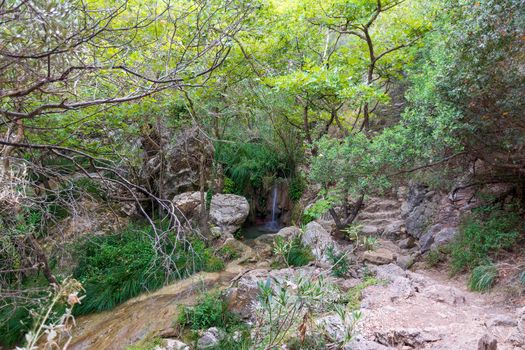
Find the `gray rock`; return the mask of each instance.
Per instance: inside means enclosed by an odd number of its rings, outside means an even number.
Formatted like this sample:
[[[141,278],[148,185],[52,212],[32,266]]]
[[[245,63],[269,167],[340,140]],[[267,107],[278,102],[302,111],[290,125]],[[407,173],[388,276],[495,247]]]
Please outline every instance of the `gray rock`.
[[[283,228],[282,229],[278,231],[276,235],[279,236],[283,237],[285,239],[291,239],[295,237],[300,235],[302,233],[301,229],[295,226],[291,226]]]
[[[218,346],[221,340],[223,339],[224,335],[222,331],[215,327],[212,327],[205,331],[203,335],[198,339],[197,344],[197,348],[198,350],[202,350],[212,348]]]
[[[400,267],[406,270],[407,269],[408,269],[412,266],[414,262],[414,258],[412,256],[398,255],[397,257],[396,264]]]
[[[382,344],[390,346],[402,346],[407,345],[414,348],[420,348],[425,346],[425,343],[432,343],[441,340],[440,336],[435,334],[432,332],[425,330],[413,328],[403,328],[401,329],[392,329],[385,332],[375,332],[374,336],[376,341]]]
[[[402,249],[410,249],[414,247],[415,245],[415,239],[412,237],[408,237],[404,239],[403,239],[398,242],[398,246]]]
[[[389,265],[378,266],[374,269],[376,276],[378,279],[393,282],[396,278],[401,277],[406,277],[408,273],[398,266],[394,264],[387,264]]]
[[[453,241],[459,231],[455,228],[451,227],[447,227],[442,229],[438,232],[435,234],[433,243],[431,249],[436,249],[441,246],[451,242],[452,241]]]
[[[395,257],[394,253],[391,252],[391,251],[384,248],[379,248],[374,251],[367,251],[363,253],[363,260],[371,263],[380,265],[387,264],[388,264],[394,261]]]
[[[165,339],[164,341],[164,345],[155,347],[154,350],[190,350],[189,346],[186,344],[176,339]]]
[[[525,307],[524,307],[517,310],[518,330],[523,334],[525,334]]]
[[[398,239],[404,230],[404,225],[405,225],[404,221],[400,220],[397,220],[387,225],[384,230],[382,234],[383,237],[394,240]]]
[[[464,293],[457,288],[441,285],[434,284],[427,287],[421,293],[426,297],[431,299],[437,302],[442,302],[451,305],[455,305],[462,304],[466,303],[466,299]]]
[[[362,235],[376,235],[379,231],[378,227],[371,225],[366,225],[362,227],[360,231]]]
[[[315,257],[317,259],[324,262],[328,262],[327,251],[332,246],[335,253],[339,253],[341,250],[338,243],[334,239],[319,223],[315,222],[310,222],[306,227],[304,232],[301,238],[303,244],[309,247],[312,251],[312,253]]]
[[[430,250],[431,247],[434,242],[434,237],[432,232],[430,231],[429,231],[422,236],[419,241],[420,249],[421,252],[425,252]]]
[[[346,350],[381,350],[394,349],[386,346],[376,342],[364,339],[362,336],[357,336],[347,344],[345,345],[343,349]]]
[[[497,315],[489,320],[486,324],[490,327],[515,327],[518,325],[518,321],[512,317],[511,317],[507,315]]]
[[[217,194],[212,197],[209,215],[211,223],[219,227],[221,232],[232,234],[240,228],[247,218],[250,209],[248,201],[244,197],[231,194]]]
[[[492,336],[488,334],[485,334],[478,342],[478,350],[497,350],[497,339]]]

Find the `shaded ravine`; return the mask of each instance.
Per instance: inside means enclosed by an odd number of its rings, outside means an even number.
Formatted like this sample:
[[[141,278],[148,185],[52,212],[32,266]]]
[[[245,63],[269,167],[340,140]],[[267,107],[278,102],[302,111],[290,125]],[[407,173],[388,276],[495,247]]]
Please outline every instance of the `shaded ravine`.
[[[179,310],[180,305],[190,305],[194,303],[197,295],[213,288],[222,288],[228,286],[237,275],[253,267],[253,264],[246,263],[253,254],[253,250],[246,245],[242,257],[228,264],[223,272],[200,272],[186,279],[178,281],[151,293],[143,294],[124,303],[109,311],[78,317],[76,321],[77,325],[73,331],[73,339],[68,349],[73,350],[104,349],[121,350],[150,334],[154,334],[172,326]]]

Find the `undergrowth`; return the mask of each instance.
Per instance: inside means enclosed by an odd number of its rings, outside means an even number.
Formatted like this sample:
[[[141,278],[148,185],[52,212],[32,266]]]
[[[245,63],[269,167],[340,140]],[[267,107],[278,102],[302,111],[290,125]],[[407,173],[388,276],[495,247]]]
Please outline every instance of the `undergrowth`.
[[[483,207],[468,217],[461,225],[459,234],[455,241],[450,245],[451,257],[451,273],[456,274],[462,271],[468,271],[482,265],[488,265],[495,258],[505,251],[511,250],[518,241],[520,237],[521,222],[519,217],[516,213],[499,210],[492,207]]]
[[[218,271],[224,269],[224,262],[212,253],[203,241],[195,240],[189,244],[178,243],[170,241],[166,243],[173,252],[171,259],[170,273],[166,273],[166,266],[162,265],[150,239],[152,234],[150,226],[140,226],[130,225],[127,229],[115,234],[100,236],[90,236],[85,238],[76,248],[78,263],[73,276],[82,283],[86,291],[86,298],[75,310],[76,314],[84,314],[111,309],[123,302],[143,292],[157,289],[167,282],[177,278],[183,278],[197,271]]]

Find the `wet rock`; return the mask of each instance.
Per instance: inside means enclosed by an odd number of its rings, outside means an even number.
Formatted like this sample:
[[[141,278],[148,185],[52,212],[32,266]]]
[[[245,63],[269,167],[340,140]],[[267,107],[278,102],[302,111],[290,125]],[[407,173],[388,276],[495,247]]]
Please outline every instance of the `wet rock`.
[[[338,244],[331,235],[331,234],[324,229],[319,223],[315,222],[310,222],[306,227],[304,232],[301,237],[302,243],[310,248],[315,258],[321,261],[328,262],[327,251],[330,247],[333,247],[334,252],[337,253],[341,251],[341,250]]]
[[[380,265],[384,264],[388,264],[394,261],[395,257],[394,253],[391,252],[391,251],[384,248],[379,248],[374,251],[367,251],[363,253],[363,260],[371,263]]]
[[[200,350],[208,349],[213,348],[218,346],[220,342],[224,337],[224,335],[222,331],[215,327],[212,327],[205,331],[203,335],[198,339],[197,344],[197,349]]]
[[[493,337],[487,334],[485,334],[478,342],[478,350],[497,350],[497,340]]]

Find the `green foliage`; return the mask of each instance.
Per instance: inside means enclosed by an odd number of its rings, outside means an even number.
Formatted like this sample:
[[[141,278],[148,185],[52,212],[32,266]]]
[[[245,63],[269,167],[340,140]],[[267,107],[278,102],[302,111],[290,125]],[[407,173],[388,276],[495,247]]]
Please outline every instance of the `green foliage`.
[[[502,211],[491,207],[487,207],[469,216],[461,225],[459,234],[454,242],[450,245],[451,253],[451,271],[453,275],[466,269],[472,269],[480,265],[486,265],[490,257],[495,257],[503,251],[511,249],[520,237],[521,222],[519,217],[516,213]]]
[[[493,264],[489,263],[490,264],[477,266],[472,270],[471,275],[469,281],[469,287],[472,291],[485,292],[489,290],[494,284],[498,276],[497,268]]]
[[[211,327],[217,327],[223,329],[227,329],[232,326],[238,325],[240,321],[237,316],[227,310],[227,305],[225,301],[218,292],[209,292],[200,297],[196,305],[191,307],[183,307],[177,318],[177,323],[183,327],[195,330],[207,329]]]
[[[162,338],[158,337],[154,337],[152,338],[148,338],[137,343],[126,347],[125,350],[153,350],[164,345],[164,342]]]
[[[78,314],[83,314],[111,309],[117,305],[145,291],[155,290],[160,287],[167,281],[177,278],[185,277],[197,271],[218,271],[224,269],[224,262],[213,254],[211,250],[201,241],[197,240],[185,244],[168,241],[164,244],[172,245],[174,253],[172,257],[174,266],[170,266],[171,274],[166,275],[165,266],[162,266],[152,245],[151,227],[147,226],[130,226],[121,233],[104,236],[89,236],[76,248],[78,264],[74,272],[74,277],[81,281],[86,291],[86,299],[74,310]]]
[[[362,241],[364,249],[368,251],[374,251],[377,247],[378,243],[378,239],[376,237],[370,236],[364,236]]]
[[[224,180],[223,189],[223,193],[228,194],[238,194],[237,191],[237,187],[235,183],[232,179],[228,177],[224,177],[223,182]]]
[[[234,246],[229,245],[225,245],[219,249],[218,254],[224,261],[230,261],[236,259],[240,257],[240,252],[237,251]]]
[[[314,258],[309,247],[305,246],[302,242],[300,237],[295,237],[289,240],[286,240],[282,237],[279,236],[275,238],[274,245],[274,253],[288,266],[293,266],[297,267],[306,265],[314,259]]]
[[[303,215],[302,222],[304,224],[306,224],[319,218],[324,214],[331,208],[331,204],[330,200],[326,199],[320,199],[313,203],[310,207],[306,208]]]
[[[427,266],[431,268],[436,266],[443,261],[444,257],[442,253],[437,249],[435,250],[431,250],[430,253],[429,251],[425,257],[425,261]]]
[[[381,284],[382,282],[374,277],[368,276],[360,283],[354,287],[350,288],[347,293],[346,298],[348,307],[352,310],[359,310],[360,308],[362,297],[362,291],[369,286]]]
[[[302,174],[297,174],[296,176],[292,177],[291,184],[290,182],[289,195],[291,200],[295,202],[299,201],[302,196],[304,191],[306,188],[306,181]]]
[[[331,271],[332,275],[336,277],[341,278],[346,276],[350,268],[350,264],[346,255],[347,254],[343,252],[337,253],[335,252],[333,246],[329,246],[327,250],[327,256],[328,260],[332,266]]]

